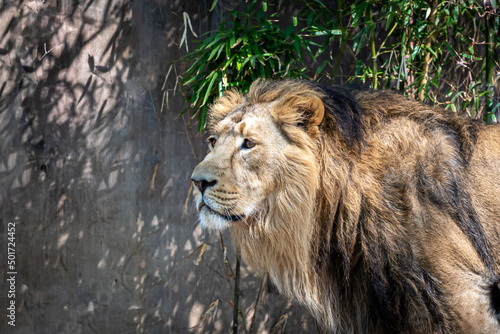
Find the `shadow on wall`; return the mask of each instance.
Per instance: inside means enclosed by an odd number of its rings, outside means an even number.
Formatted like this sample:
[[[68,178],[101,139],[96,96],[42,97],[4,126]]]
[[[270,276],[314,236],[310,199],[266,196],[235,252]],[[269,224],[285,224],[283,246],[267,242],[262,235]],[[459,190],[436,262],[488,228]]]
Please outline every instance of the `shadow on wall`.
[[[181,7],[180,2],[102,0],[98,1],[34,1],[2,2],[0,26],[0,199],[1,245],[7,244],[7,223],[15,221],[16,328],[7,324],[7,281],[0,282],[1,296],[0,326],[2,332],[44,333],[183,333],[190,331],[228,332],[232,319],[231,296],[219,236],[202,232],[195,224],[196,218],[190,201],[185,214],[191,171],[196,162],[194,151],[203,152],[204,145],[182,118],[177,117],[181,103],[179,98],[172,100],[165,109],[164,92],[175,88],[177,78],[172,75],[165,81],[168,70],[173,67],[181,74],[182,63],[172,63],[181,56],[177,42],[181,37],[182,13],[191,9]],[[288,303],[272,294],[261,302],[258,327],[263,331],[278,321],[280,315],[293,312]],[[243,270],[244,298],[243,310],[252,308],[261,282]],[[220,301],[214,318],[197,327],[204,313],[213,301]],[[205,10],[193,1],[191,15],[203,30]],[[199,265],[195,265],[199,252],[187,260],[187,256],[203,243],[208,245]],[[308,332],[309,322],[297,316],[294,332]],[[7,277],[7,252],[1,249],[0,277]]]

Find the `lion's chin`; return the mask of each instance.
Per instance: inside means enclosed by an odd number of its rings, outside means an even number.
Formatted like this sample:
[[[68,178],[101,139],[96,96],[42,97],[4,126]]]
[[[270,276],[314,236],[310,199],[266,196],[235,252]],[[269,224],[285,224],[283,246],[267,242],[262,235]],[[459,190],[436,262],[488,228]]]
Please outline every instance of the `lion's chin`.
[[[201,203],[199,207],[199,217],[200,223],[202,227],[207,229],[218,230],[220,231],[225,229],[235,222],[242,220],[244,217],[240,215],[228,216],[230,215],[223,215],[214,210],[204,203]]]

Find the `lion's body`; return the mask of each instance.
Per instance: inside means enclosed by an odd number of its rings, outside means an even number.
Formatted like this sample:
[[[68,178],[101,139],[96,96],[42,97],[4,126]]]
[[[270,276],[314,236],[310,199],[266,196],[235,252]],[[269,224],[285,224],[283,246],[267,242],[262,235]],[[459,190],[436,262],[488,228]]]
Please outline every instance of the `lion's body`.
[[[434,109],[389,92],[324,87],[301,81],[269,82],[257,81],[251,88],[247,97],[231,92],[212,107],[210,128],[216,141],[212,151],[194,171],[193,180],[197,186],[195,194],[202,224],[210,228],[231,227],[233,239],[243,258],[258,274],[269,276],[280,292],[307,306],[326,332],[351,333],[400,332],[417,333],[500,333],[500,180],[500,127],[483,125],[454,114]]]

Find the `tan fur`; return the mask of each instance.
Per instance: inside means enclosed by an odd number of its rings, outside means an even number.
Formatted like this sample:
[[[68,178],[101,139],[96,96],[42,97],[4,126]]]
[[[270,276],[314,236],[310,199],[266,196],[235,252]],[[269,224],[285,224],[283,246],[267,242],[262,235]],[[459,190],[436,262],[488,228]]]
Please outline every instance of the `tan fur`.
[[[343,333],[407,332],[412,333],[499,333],[500,329],[495,307],[500,261],[500,183],[497,179],[500,172],[500,127],[488,127],[387,92],[338,88],[332,90],[304,81],[256,81],[246,96],[230,91],[211,107],[209,126],[215,144],[205,159],[194,169],[195,196],[202,226],[221,230],[230,226],[235,245],[240,249],[244,260],[260,275],[268,274],[281,293],[308,307],[324,331]],[[249,148],[245,146],[249,140],[256,145]]]

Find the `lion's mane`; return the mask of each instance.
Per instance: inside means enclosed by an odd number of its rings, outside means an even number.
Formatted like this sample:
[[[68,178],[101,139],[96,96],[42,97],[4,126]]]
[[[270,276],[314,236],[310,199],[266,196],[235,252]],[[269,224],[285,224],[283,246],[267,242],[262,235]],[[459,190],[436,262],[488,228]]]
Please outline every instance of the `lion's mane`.
[[[326,87],[307,81],[256,81],[246,96],[230,91],[211,107],[209,125],[212,129],[238,105],[272,105],[272,115],[285,136],[297,148],[283,161],[276,161],[282,179],[272,197],[268,198],[260,215],[248,218],[247,224],[235,224],[232,228],[233,238],[245,261],[260,274],[268,274],[280,292],[307,306],[326,331],[345,333],[402,332],[421,333],[465,331],[449,292],[460,288],[460,279],[447,284],[455,269],[439,269],[446,260],[465,270],[455,272],[459,276],[468,271],[484,280],[491,299],[487,312],[499,314],[498,260],[496,241],[488,240],[488,234],[499,236],[498,223],[485,232],[469,176],[475,151],[485,125],[454,114],[430,107],[394,93],[351,87]],[[441,254],[430,254],[428,250],[433,239],[450,241],[440,248]],[[319,99],[322,103],[321,122],[316,122]]]

